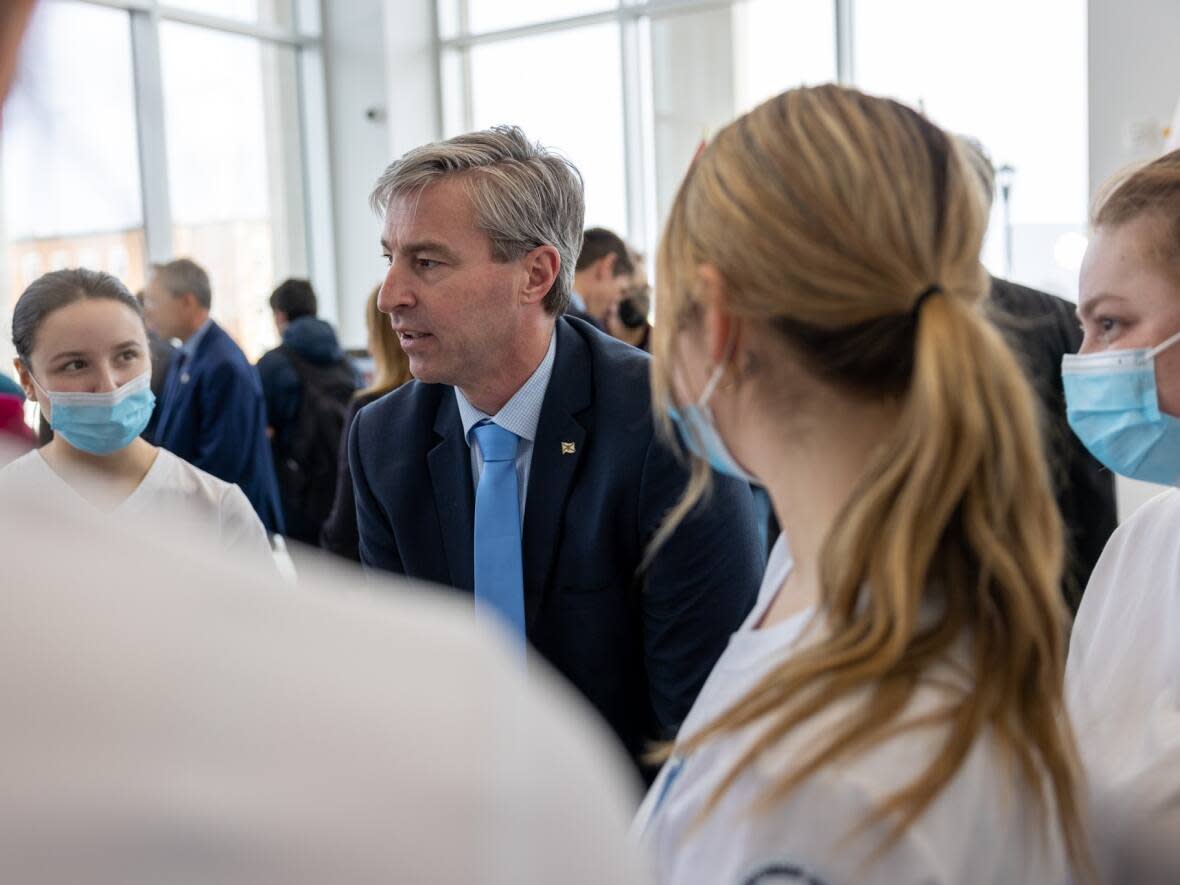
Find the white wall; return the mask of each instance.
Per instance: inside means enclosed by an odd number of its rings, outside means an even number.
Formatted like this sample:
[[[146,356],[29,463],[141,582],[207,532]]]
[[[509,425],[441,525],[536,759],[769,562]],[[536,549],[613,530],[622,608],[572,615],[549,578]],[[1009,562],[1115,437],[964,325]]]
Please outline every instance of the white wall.
[[[1109,176],[1130,164],[1152,158],[1164,150],[1162,131],[1170,121],[1180,97],[1180,53],[1176,39],[1180,34],[1180,3],[1175,0],[1089,0],[1089,164],[1092,195]],[[1120,517],[1125,519],[1134,509],[1163,488],[1120,478],[1118,484]]]
[[[335,241],[338,318],[341,341],[344,347],[363,347],[367,341],[363,305],[372,287],[380,281],[382,270],[379,245],[379,222],[368,206],[368,195],[378,175],[390,160],[386,116],[386,57],[384,0],[324,0],[322,6],[333,190],[333,225]],[[366,115],[375,111],[375,120]]]

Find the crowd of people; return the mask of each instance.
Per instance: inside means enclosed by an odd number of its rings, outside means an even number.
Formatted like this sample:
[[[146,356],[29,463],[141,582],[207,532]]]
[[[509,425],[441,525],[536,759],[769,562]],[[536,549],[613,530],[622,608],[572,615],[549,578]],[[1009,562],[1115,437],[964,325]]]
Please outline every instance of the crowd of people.
[[[248,805],[269,849],[251,872],[282,870],[286,844],[302,877],[415,881],[741,883],[1030,883],[1175,881],[1179,870],[1180,730],[1175,632],[1180,623],[1180,496],[1169,489],[1116,529],[1113,474],[1180,486],[1180,151],[1118,176],[1099,196],[1075,305],[987,274],[980,259],[995,179],[985,151],[900,103],[827,84],[783,92],[716,133],[687,169],[659,242],[653,295],[643,257],[610,230],[584,227],[583,179],[569,161],[507,125],[424,145],[391,162],[372,188],[387,273],[365,303],[371,378],[346,357],[307,280],[282,281],[268,299],[282,344],[253,364],[211,316],[215,296],[204,268],[186,257],[155,266],[139,298],[111,275],[83,268],[50,272],[22,292],[13,310],[14,384],[0,390],[0,431],[16,455],[0,472],[5,537],[36,545],[49,531],[102,580],[104,558],[121,564],[137,604],[166,618],[166,603],[143,602],[186,560],[131,560],[125,527],[159,525],[223,556],[172,608],[202,628],[170,644],[82,599],[68,625],[99,677],[69,683],[76,695],[114,684],[123,655],[162,675],[71,706],[50,689],[8,739],[32,760],[50,743],[29,724],[93,716],[101,739],[141,722],[182,739],[136,706],[184,683],[190,757],[215,765],[225,791],[257,790]],[[391,856],[325,813],[289,810],[294,782],[374,815],[401,790],[425,811]],[[305,577],[315,596],[282,597],[269,538],[325,550]],[[311,728],[270,761],[262,751],[216,757],[276,722]],[[31,557],[51,593],[12,623],[46,626],[72,564]],[[119,870],[197,869],[199,834],[176,833],[177,855],[157,852]],[[82,776],[54,782],[74,812],[100,793]],[[405,579],[434,585],[446,615],[416,610]],[[0,691],[19,673],[59,674],[40,648],[36,667],[2,667]],[[294,774],[316,746],[332,757],[322,778]],[[324,564],[334,557],[363,565],[367,590]],[[185,755],[167,741],[152,763],[183,768]],[[85,868],[86,853],[71,841],[55,862]],[[27,427],[20,399],[36,402],[44,428]],[[45,787],[29,762],[23,802]],[[549,667],[595,716],[568,702]],[[560,822],[594,836],[576,848]],[[298,658],[289,687],[273,668]],[[487,871],[462,880],[459,856]],[[448,627],[469,610],[486,626]],[[344,738],[313,724],[338,716]],[[216,693],[188,684],[206,669]],[[318,826],[320,843],[295,844]]]

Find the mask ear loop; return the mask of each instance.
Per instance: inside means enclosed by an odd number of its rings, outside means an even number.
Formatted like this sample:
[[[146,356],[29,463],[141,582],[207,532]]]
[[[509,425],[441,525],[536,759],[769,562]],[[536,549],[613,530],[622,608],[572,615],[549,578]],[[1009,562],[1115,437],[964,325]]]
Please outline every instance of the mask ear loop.
[[[1148,351],[1148,357],[1154,359],[1160,353],[1168,349],[1180,340],[1180,332],[1177,332],[1162,343]]]
[[[706,405],[718,387],[723,376],[726,363],[733,358],[736,352],[736,340],[737,334],[736,329],[731,333],[727,346],[727,351],[721,362],[716,365],[696,404],[702,407]]]

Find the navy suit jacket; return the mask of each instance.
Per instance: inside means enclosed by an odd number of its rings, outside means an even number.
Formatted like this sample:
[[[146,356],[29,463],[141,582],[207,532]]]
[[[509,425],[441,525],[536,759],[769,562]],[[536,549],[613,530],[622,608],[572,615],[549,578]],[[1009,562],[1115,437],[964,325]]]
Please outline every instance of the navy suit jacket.
[[[637,574],[648,543],[686,485],[688,470],[655,434],[651,413],[648,356],[578,320],[558,319],[556,361],[542,407],[533,452],[522,535],[527,637],[598,709],[634,755],[644,750],[647,740],[673,737],[729,637],[751,609],[760,581],[762,563],[750,489],[745,483],[717,476],[713,492],[680,527],[643,575]],[[452,387],[412,382],[360,410],[351,428],[348,449],[356,496],[360,556],[365,565],[473,592],[474,490],[469,451]]]
[[[267,423],[264,398],[258,373],[228,334],[215,323],[211,324],[192,358],[186,362],[178,351],[165,382],[163,399],[153,441],[197,467],[225,481],[239,486],[248,498],[268,531],[282,533],[283,529],[279,497],[270,444],[266,434]]]

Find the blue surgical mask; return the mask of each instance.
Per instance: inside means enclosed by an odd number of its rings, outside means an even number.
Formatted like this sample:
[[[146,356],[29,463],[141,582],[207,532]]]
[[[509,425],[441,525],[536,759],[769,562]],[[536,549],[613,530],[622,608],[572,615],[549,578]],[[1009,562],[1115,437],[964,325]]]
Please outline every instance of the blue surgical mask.
[[[151,416],[156,399],[150,388],[150,373],[146,372],[114,390],[106,393],[59,392],[46,392],[34,378],[34,383],[50,403],[50,427],[75,448],[96,455],[107,455],[126,447],[144,430]]]
[[[1155,356],[1180,341],[1179,332],[1156,347],[1064,356],[1062,369],[1068,419],[1072,429],[1093,456],[1114,472],[1130,478],[1167,485],[1180,485],[1180,419],[1160,411],[1155,369]]]
[[[754,485],[762,485],[759,481],[744,470],[734,459],[717,430],[712,412],[708,404],[724,373],[724,364],[719,364],[707,382],[697,402],[678,409],[668,406],[667,413],[680,432],[681,437],[692,454],[708,462],[711,467],[721,474],[741,479]]]

